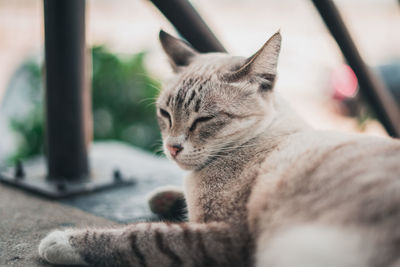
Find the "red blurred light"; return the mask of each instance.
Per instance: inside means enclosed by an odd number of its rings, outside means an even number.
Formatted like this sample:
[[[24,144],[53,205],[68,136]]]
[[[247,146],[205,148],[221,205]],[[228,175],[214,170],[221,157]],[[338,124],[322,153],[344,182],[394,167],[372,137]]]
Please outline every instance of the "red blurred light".
[[[358,81],[356,76],[351,67],[345,64],[343,64],[338,68],[333,71],[332,76],[332,86],[334,90],[334,98],[341,100],[346,98],[350,98],[354,97],[357,93],[358,89]]]

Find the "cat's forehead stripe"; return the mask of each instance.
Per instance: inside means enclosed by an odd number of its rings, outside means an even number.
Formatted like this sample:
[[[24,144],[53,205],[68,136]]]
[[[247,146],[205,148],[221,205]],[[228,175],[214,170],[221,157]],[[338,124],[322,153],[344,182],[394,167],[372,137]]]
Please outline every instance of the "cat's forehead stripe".
[[[202,90],[202,84],[198,85],[200,81],[200,79],[196,79],[191,77],[191,78],[182,79],[177,90],[173,94],[168,96],[166,101],[166,105],[169,106],[175,106],[175,108],[179,109],[183,106],[182,105],[186,108],[190,105],[190,102],[192,102],[196,95],[196,88],[198,87]]]
[[[184,79],[181,85],[176,94],[175,100],[175,104],[177,108],[181,108],[182,105],[190,88],[194,87],[193,86],[193,79],[191,78],[187,78],[189,79]]]
[[[192,100],[193,100],[196,95],[196,90],[194,89],[192,89],[192,91],[188,101],[186,102],[184,106],[185,106],[186,109],[190,104]]]
[[[167,99],[166,106],[169,106],[171,102],[172,98],[172,95],[169,95]]]
[[[199,99],[197,99],[195,106],[195,107],[194,111],[197,112],[199,111],[200,107],[201,100]]]
[[[183,89],[185,88],[180,88],[176,96],[175,100],[175,104],[178,109],[181,107],[183,102],[186,95],[187,90]]]

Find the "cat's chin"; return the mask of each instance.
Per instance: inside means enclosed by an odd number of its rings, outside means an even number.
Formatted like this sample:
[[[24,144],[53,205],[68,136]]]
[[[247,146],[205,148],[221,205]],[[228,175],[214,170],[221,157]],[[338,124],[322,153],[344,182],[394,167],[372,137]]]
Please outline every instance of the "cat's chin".
[[[185,162],[181,160],[173,159],[174,162],[182,169],[186,171],[198,171],[202,169],[207,166],[211,161],[212,163],[213,158],[208,159],[203,161],[191,162]]]
[[[191,171],[197,169],[197,165],[188,164],[184,163],[174,160],[177,165],[182,169],[187,171]]]
[[[172,159],[180,168],[186,171],[194,171],[199,169],[205,164],[202,162],[185,162],[184,160],[176,159]]]

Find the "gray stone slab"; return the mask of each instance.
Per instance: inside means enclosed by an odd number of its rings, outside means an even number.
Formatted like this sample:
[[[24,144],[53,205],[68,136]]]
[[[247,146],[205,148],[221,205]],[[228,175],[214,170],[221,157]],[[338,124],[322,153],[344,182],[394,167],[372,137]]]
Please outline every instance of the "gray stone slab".
[[[90,158],[97,164],[103,162],[105,163],[102,165],[113,166],[107,169],[119,169],[122,175],[135,178],[136,184],[97,192],[93,194],[83,195],[61,200],[62,203],[74,206],[91,213],[98,215],[120,222],[132,222],[142,220],[157,220],[158,218],[153,215],[150,210],[147,203],[149,193],[160,186],[171,185],[182,187],[184,172],[171,162],[164,158],[155,156],[147,152],[119,142],[97,142],[92,145],[90,152]],[[92,166],[92,171],[99,171],[101,166]],[[98,173],[95,175],[112,175],[112,173]]]
[[[115,226],[118,224],[104,218],[87,213],[75,208],[69,207],[52,201],[41,199],[36,196],[31,195],[11,187],[0,184],[0,266],[18,266],[25,267],[50,266],[39,259],[37,251],[37,247],[41,239],[50,231],[56,228],[71,227],[86,227],[90,226],[105,227]]]
[[[147,196],[149,192],[158,187],[165,185],[182,186],[184,173],[173,164],[165,159],[157,157],[148,153],[117,142],[102,142],[93,144],[90,150],[90,156],[95,162],[119,169],[123,175],[132,176],[136,181],[135,185],[112,189],[62,200],[58,202],[44,199],[11,187],[0,184],[0,266],[50,266],[39,259],[37,252],[37,247],[41,239],[50,231],[56,228],[71,227],[86,227],[90,226],[107,227],[118,225],[118,222],[131,222],[141,220],[158,220],[151,213],[147,205]],[[92,166],[94,172],[101,172],[101,166]],[[113,175],[110,173],[98,173],[102,175]]]

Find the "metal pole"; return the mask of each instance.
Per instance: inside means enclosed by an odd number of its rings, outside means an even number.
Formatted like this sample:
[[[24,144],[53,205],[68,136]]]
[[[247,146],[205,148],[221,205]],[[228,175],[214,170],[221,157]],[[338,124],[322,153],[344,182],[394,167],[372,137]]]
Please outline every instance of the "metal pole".
[[[227,52],[223,46],[218,40],[191,4],[186,0],[151,0],[153,3],[175,27],[178,31],[188,42],[192,44],[194,48],[200,52]]]
[[[45,36],[46,95],[45,101],[46,117],[46,133],[48,180],[54,180],[81,181],[88,177],[89,170],[87,152],[85,141],[83,92],[85,84],[85,0],[44,0]]]
[[[360,91],[374,111],[377,117],[381,122],[390,136],[395,137],[400,137],[400,110],[390,93],[380,79],[368,67],[364,62],[359,53],[343,21],[338,10],[332,0],[311,0],[314,4],[324,21],[326,25],[335,39],[348,63],[354,71],[358,79],[360,86]]]

